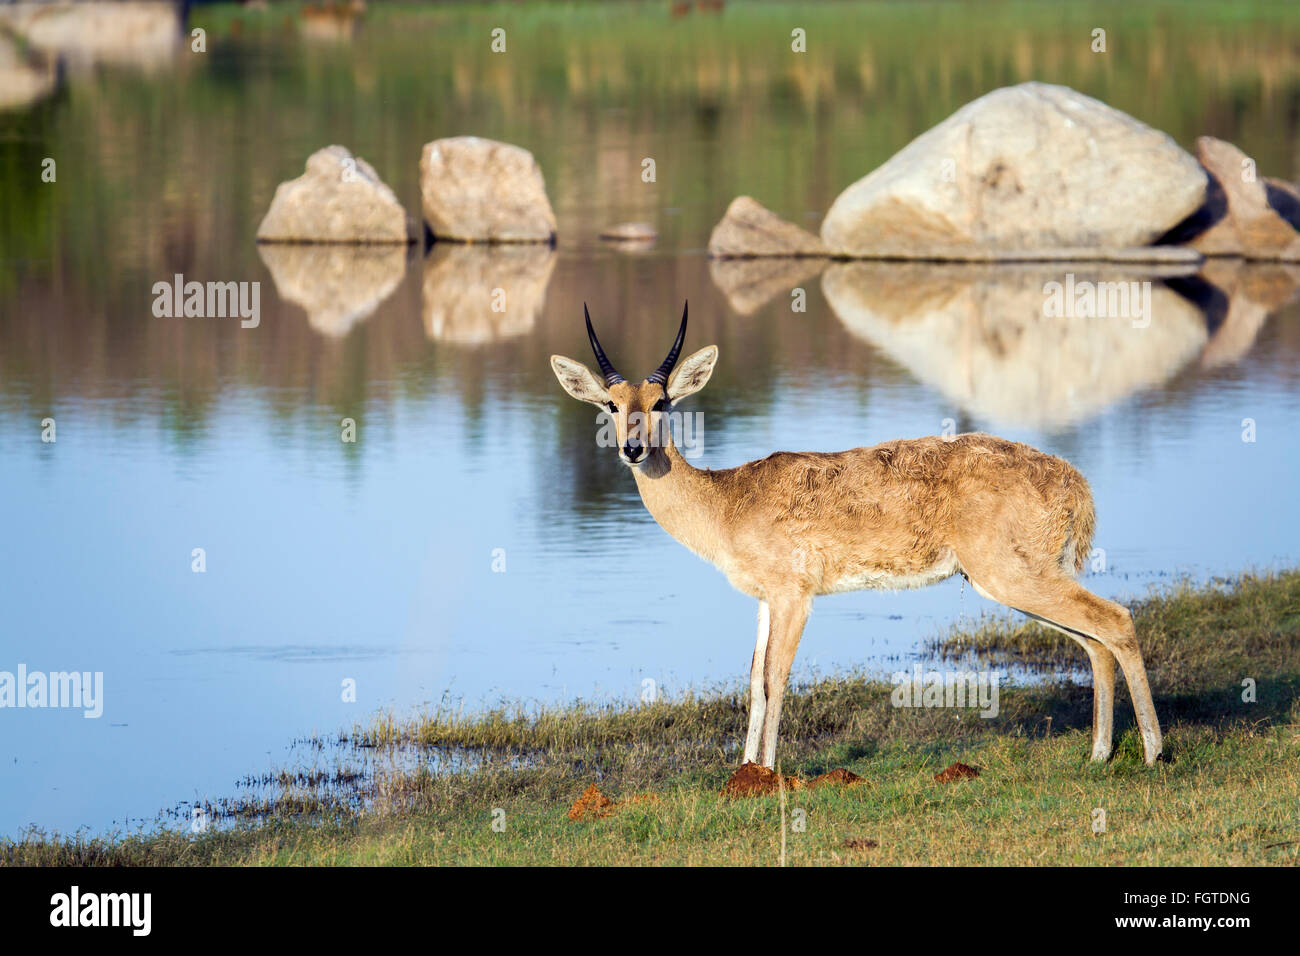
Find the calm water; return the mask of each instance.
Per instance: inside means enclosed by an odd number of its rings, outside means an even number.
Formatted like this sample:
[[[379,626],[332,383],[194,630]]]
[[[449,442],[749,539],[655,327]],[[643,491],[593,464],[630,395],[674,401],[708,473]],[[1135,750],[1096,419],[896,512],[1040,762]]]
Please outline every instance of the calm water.
[[[653,524],[612,450],[596,448],[593,413],[560,392],[546,361],[556,351],[589,361],[580,318],[585,300],[623,372],[643,374],[659,362],[689,296],[691,348],[717,342],[721,364],[690,410],[704,414],[702,466],[726,467],[782,449],[833,450],[952,429],[985,429],[1069,457],[1093,482],[1107,569],[1087,581],[1103,595],[1133,595],[1182,573],[1199,577],[1296,561],[1300,319],[1294,272],[1218,265],[1195,277],[1155,278],[1149,327],[1123,319],[1044,319],[1043,282],[1153,278],[1080,265],[1033,269],[711,266],[702,249],[731,197],[746,192],[814,231],[837,192],[967,101],[995,87],[1032,78],[1070,84],[1168,131],[1187,147],[1203,132],[1238,142],[1268,175],[1300,176],[1300,23],[1285,4],[1111,8],[1111,54],[1088,52],[1093,19],[1038,5],[972,8],[878,4],[806,12],[778,6],[672,19],[664,8],[377,10],[354,26],[305,26],[286,11],[199,10],[209,48],[140,66],[71,64],[55,93],[0,114],[0,669],[103,671],[104,716],[87,721],[78,710],[0,710],[0,835],[34,824],[64,830],[131,824],[181,800],[230,794],[237,778],[278,764],[292,739],[435,701],[633,699],[650,678],[666,691],[741,680],[749,665],[755,606]],[[370,253],[258,249],[251,239],[278,182],[299,175],[310,151],[340,141],[371,162],[412,212],[418,212],[417,156],[424,141],[467,132],[524,144],[539,158],[561,228],[557,251]],[[821,598],[799,651],[798,669],[893,671],[939,631],[996,607],[952,582],[923,592]],[[261,321],[154,318],[152,285],[179,272],[188,279],[261,282]],[[631,218],[653,221],[661,237],[650,250],[618,251],[595,239],[598,228]],[[808,29],[809,54],[789,53],[791,25]],[[489,52],[489,29],[508,29],[508,53]],[[487,308],[496,286],[515,304],[503,315]],[[340,441],[341,419],[357,422],[357,442]],[[42,419],[56,419],[57,442],[41,442]],[[44,158],[57,160],[57,182],[40,181]],[[656,159],[657,182],[641,181],[643,158]],[[206,573],[191,572],[193,548],[206,550]],[[806,290],[806,312],[791,311],[793,288]]]

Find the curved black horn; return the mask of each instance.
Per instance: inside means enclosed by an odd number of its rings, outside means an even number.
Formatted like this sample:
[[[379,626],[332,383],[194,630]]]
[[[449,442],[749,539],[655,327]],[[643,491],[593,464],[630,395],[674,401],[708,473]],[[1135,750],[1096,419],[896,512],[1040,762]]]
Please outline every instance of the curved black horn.
[[[658,384],[666,388],[669,375],[672,371],[676,363],[684,342],[687,325],[688,301],[684,306],[681,324],[674,343],[667,356],[657,370],[648,377],[647,381]]]
[[[586,304],[584,302],[584,315],[590,343],[604,377],[606,387],[626,381],[616,370],[606,356],[595,334]]]

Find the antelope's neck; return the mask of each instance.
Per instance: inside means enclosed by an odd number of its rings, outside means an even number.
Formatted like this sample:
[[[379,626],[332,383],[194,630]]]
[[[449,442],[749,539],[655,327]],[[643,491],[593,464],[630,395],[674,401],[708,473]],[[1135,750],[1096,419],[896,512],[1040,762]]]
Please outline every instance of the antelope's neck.
[[[645,507],[664,530],[681,543],[705,559],[717,564],[721,547],[720,526],[722,504],[709,472],[692,467],[670,440],[654,450],[645,465],[632,470]]]

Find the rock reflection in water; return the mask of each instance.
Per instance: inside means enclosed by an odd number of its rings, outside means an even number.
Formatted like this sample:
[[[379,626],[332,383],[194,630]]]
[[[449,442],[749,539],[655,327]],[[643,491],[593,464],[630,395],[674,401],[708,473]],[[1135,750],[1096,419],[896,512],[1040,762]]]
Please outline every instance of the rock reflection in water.
[[[1221,294],[1215,300],[1226,305],[1220,307],[1221,314],[1211,314],[1213,333],[1199,357],[1203,368],[1212,368],[1238,362],[1248,353],[1269,316],[1294,300],[1300,290],[1300,266],[1277,263],[1259,264],[1247,263],[1240,259],[1209,259],[1199,275]]]
[[[832,264],[823,276],[823,293],[845,327],[907,368],[919,380],[939,390],[963,410],[995,427],[1062,428],[1081,422],[1139,390],[1164,383],[1198,355],[1209,339],[1205,316],[1198,307],[1159,279],[1195,271],[1170,269],[1153,276],[1153,268],[1099,263],[1004,264],[993,266],[884,263]],[[1055,314],[1048,306],[1047,282],[1067,283],[1078,290],[1085,283],[1150,282],[1149,316],[1134,316],[1132,308],[1118,315]]]
[[[710,259],[710,274],[715,285],[726,297],[731,308],[740,315],[750,316],[779,295],[789,296],[793,289],[814,278],[826,267],[827,259],[810,257],[754,258]]]
[[[496,245],[492,246],[436,243],[425,259],[423,285],[423,317],[426,334],[434,341],[471,345],[487,343],[521,335],[531,330],[545,303],[547,288],[556,262],[556,253],[550,246],[538,244]]]
[[[305,308],[311,328],[327,336],[339,337],[347,334],[355,324],[367,318],[394,290],[401,281],[405,271],[407,247],[394,245],[292,244],[258,244],[259,254],[270,272],[280,298]]]

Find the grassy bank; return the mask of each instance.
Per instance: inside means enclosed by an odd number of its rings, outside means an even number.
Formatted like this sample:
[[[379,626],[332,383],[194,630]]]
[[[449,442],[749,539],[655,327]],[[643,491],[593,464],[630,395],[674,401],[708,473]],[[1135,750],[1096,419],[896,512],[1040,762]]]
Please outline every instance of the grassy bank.
[[[1300,571],[1240,578],[1203,589],[1177,587],[1132,604],[1165,733],[1166,762],[1146,769],[1126,692],[1119,694],[1116,755],[1106,766],[1088,764],[1091,690],[1068,679],[1001,689],[999,714],[983,720],[973,710],[894,708],[889,684],[842,676],[806,683],[787,699],[780,756],[785,772],[806,778],[842,766],[864,777],[862,784],[785,793],[785,856],[789,864],[1292,864],[1300,855]],[[719,692],[635,707],[575,706],[536,713],[426,714],[399,719],[389,715],[347,733],[341,748],[366,764],[364,773],[339,768],[318,778],[287,775],[268,794],[207,808],[234,821],[197,836],[169,834],[90,840],[32,836],[0,845],[0,864],[776,864],[782,856],[782,800],[778,795],[733,799],[718,793],[737,763],[746,714],[743,695]],[[1084,655],[1064,637],[1018,621],[993,620],[938,640],[937,649],[959,667],[1077,668]],[[602,818],[573,823],[566,810],[591,782],[614,800],[652,794]],[[933,776],[954,760],[979,767],[980,776],[947,785]]]

